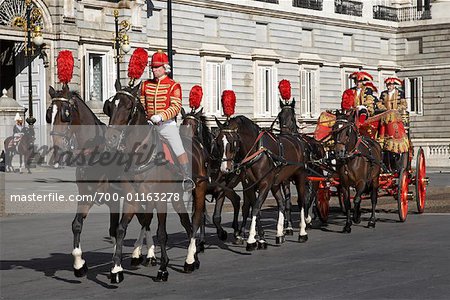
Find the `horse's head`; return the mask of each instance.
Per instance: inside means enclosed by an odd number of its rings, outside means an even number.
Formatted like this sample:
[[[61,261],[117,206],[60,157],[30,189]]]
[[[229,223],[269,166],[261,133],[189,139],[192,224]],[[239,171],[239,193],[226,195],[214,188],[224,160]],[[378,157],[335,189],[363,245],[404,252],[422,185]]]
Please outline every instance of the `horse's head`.
[[[122,149],[125,145],[125,130],[127,125],[141,125],[146,124],[145,112],[140,102],[139,96],[140,86],[139,84],[134,87],[126,87],[122,88],[119,82],[116,80],[116,93],[112,99],[105,102],[103,109],[104,113],[110,117],[109,124],[105,135],[108,148],[113,149]]]
[[[284,103],[284,102],[280,100],[280,104],[281,110],[278,115],[278,118],[280,126],[281,133],[290,133],[297,132],[297,128],[295,114],[295,99],[290,103]]]
[[[219,129],[219,132],[215,140],[216,150],[221,162],[220,167],[220,171],[227,174],[234,171],[236,157],[237,157],[240,147],[240,138],[238,132],[238,125],[234,119],[228,120],[224,123],[221,123],[216,117],[216,123]]]
[[[51,124],[51,128],[50,135],[52,136],[53,146],[61,149],[68,150],[70,140],[73,134],[71,131],[70,126],[74,124],[75,115],[77,112],[75,105],[74,98],[75,94],[71,91],[67,85],[64,85],[62,90],[56,91],[51,85],[49,88],[49,93],[51,97],[51,104],[48,108],[46,114],[46,119],[47,123]]]
[[[332,132],[335,143],[335,150],[336,158],[345,158],[352,149],[354,149],[355,144],[358,137],[358,131],[355,124],[355,114],[354,110],[349,113],[342,113],[338,111],[336,113],[336,119],[335,123],[332,128]]]
[[[180,131],[182,135],[195,136],[200,136],[200,132],[202,124],[202,122],[201,118],[203,115],[203,108],[201,108],[197,113],[193,110],[187,114],[184,109],[185,108],[181,108],[182,120]],[[189,132],[181,132],[183,130],[187,130]]]

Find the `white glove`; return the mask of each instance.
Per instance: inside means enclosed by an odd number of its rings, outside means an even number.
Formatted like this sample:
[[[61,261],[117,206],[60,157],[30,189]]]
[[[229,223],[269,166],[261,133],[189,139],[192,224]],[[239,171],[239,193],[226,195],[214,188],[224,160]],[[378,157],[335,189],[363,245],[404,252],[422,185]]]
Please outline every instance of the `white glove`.
[[[153,123],[153,124],[158,125],[161,121],[162,123],[162,117],[158,114],[153,115],[150,119]]]

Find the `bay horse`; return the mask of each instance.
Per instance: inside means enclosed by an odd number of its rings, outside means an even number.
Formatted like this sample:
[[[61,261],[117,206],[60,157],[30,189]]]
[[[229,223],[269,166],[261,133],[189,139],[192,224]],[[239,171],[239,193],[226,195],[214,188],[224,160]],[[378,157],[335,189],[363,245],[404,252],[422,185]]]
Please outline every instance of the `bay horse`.
[[[222,123],[216,118],[216,122],[219,128],[219,133],[216,138],[216,142],[222,155],[220,170],[224,173],[243,173],[243,181],[247,182],[259,192],[255,202],[251,203],[252,209],[252,220],[247,241],[247,250],[251,251],[257,248],[266,248],[267,246],[260,220],[262,206],[270,190],[278,203],[278,219],[276,239],[277,244],[284,243],[284,201],[281,190],[281,186],[287,179],[292,179],[296,186],[298,194],[298,202],[300,213],[300,223],[299,242],[307,242],[305,215],[305,165],[303,145],[297,138],[288,135],[276,137],[268,131],[263,130],[251,120],[244,116],[236,116]],[[256,227],[258,227],[258,240],[256,240]]]
[[[53,142],[53,154],[56,162],[61,162],[64,157],[67,165],[76,165],[76,182],[79,194],[92,196],[98,191],[111,194],[115,192],[116,185],[108,183],[108,174],[110,170],[95,162],[97,158],[95,152],[103,151],[105,143],[104,136],[106,129],[106,125],[102,123],[76,92],[70,91],[68,86],[64,85],[61,90],[56,91],[52,86],[48,87],[51,98],[51,105],[47,108],[46,120],[51,126],[50,134]],[[72,223],[73,241],[73,249],[72,254],[74,258],[73,270],[76,277],[84,277],[88,271],[88,265],[82,257],[82,253],[80,241],[84,221],[94,203],[105,204],[109,207],[110,214],[109,235],[115,245],[116,231],[119,220],[120,203],[116,201],[78,201],[76,214]],[[139,214],[138,218],[141,224],[145,223],[143,214]],[[76,141],[77,149],[71,149],[72,140]],[[156,262],[154,256],[152,261]]]
[[[5,171],[13,172],[14,170],[12,164],[13,158],[17,153],[19,156],[19,172],[21,172],[23,162],[29,174],[31,174],[30,166],[31,158],[33,157],[34,149],[33,143],[34,141],[34,129],[27,127],[23,127],[23,134],[17,144],[18,145],[14,145],[14,136],[7,137],[4,142],[5,156]]]
[[[140,86],[121,88],[120,83],[116,81],[116,94],[109,105],[115,103],[110,115],[110,123],[106,133],[107,144],[109,148],[117,149],[121,152],[131,154],[132,159],[130,169],[119,176],[122,192],[127,194],[136,193],[145,195],[171,192],[174,195],[190,195],[191,191],[183,193],[181,182],[181,173],[179,167],[168,163],[161,151],[162,147],[161,138],[155,126],[148,125],[145,111],[139,99]],[[177,199],[170,202],[177,213],[190,241],[187,257],[184,266],[185,272],[191,272],[199,268],[200,263],[197,256],[195,234],[202,224],[205,201],[204,196],[206,189],[206,173],[198,172],[196,182],[200,194],[194,198],[194,210],[192,226],[184,202]],[[161,247],[161,264],[157,274],[156,281],[167,281],[169,274],[167,270],[169,259],[167,253],[167,233],[166,229],[167,209],[167,203],[162,201],[145,201],[146,219],[150,225],[154,208],[157,212],[158,224],[157,237]],[[134,199],[124,202],[123,213],[117,229],[117,245],[113,257],[114,266],[111,272],[111,282],[116,283],[123,281],[123,270],[121,266],[123,242],[129,222],[140,209],[140,203]],[[145,150],[150,147],[149,154],[145,161],[134,155]],[[201,155],[198,159],[197,164],[204,165]],[[167,182],[171,183],[171,191],[167,191]],[[194,147],[193,152],[197,151]]]
[[[210,178],[207,193],[211,195],[216,200],[213,216],[213,222],[216,228],[219,239],[223,241],[227,240],[227,232],[223,228],[221,222],[221,215],[225,197],[229,198],[233,206],[233,218],[232,227],[234,231],[235,244],[243,244],[243,233],[238,221],[240,206],[240,196],[232,189],[241,181],[239,177],[232,174],[228,176],[220,176],[220,160],[213,142],[214,138],[210,130],[206,124],[206,119],[203,113],[203,108],[196,112],[193,110],[187,114],[183,108],[181,109],[182,119],[182,126],[179,132],[189,131],[183,135],[194,136],[193,142],[198,144],[207,150],[207,173]],[[248,197],[248,192],[244,190],[244,197]],[[249,213],[243,212],[244,216]]]
[[[339,177],[340,189],[342,193],[346,215],[346,223],[343,230],[344,233],[350,233],[352,223],[351,214],[350,187],[356,188],[356,194],[354,198],[354,203],[353,222],[357,224],[361,221],[360,203],[362,194],[366,193],[370,194],[372,207],[372,212],[368,223],[368,227],[375,227],[376,222],[375,211],[377,202],[379,183],[379,177],[381,170],[382,152],[379,143],[365,136],[361,136],[355,123],[356,111],[352,111],[347,114],[336,111],[336,121],[332,128],[332,136],[335,144],[334,149],[337,170]]]
[[[286,103],[280,100],[280,105],[281,111],[277,114],[277,119],[279,123],[280,131],[280,135],[292,135],[298,138],[304,144],[305,156],[307,163],[307,172],[313,176],[323,176],[323,170],[314,162],[325,160],[326,153],[322,144],[306,134],[299,133],[299,128],[297,125],[295,109],[295,98],[290,103]],[[306,183],[306,197],[305,195],[307,217],[306,220],[307,224],[311,224],[311,218],[309,214],[310,207],[317,201],[317,194],[319,187],[319,181],[308,181]],[[285,225],[287,234],[292,227],[291,214],[290,187],[288,183],[284,187],[285,202],[286,208],[286,221]]]

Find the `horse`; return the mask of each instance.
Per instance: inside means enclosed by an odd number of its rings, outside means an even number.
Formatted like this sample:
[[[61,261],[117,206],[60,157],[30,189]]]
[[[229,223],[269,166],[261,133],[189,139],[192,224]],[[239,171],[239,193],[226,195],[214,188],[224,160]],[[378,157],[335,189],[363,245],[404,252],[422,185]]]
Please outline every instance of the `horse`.
[[[336,121],[332,128],[332,136],[335,144],[334,149],[336,162],[336,166],[346,214],[346,223],[343,230],[344,233],[351,233],[352,220],[350,212],[351,208],[350,193],[350,187],[354,187],[356,191],[354,202],[353,222],[357,224],[361,222],[361,214],[360,209],[361,197],[363,193],[369,193],[371,198],[372,210],[371,216],[368,223],[368,227],[375,227],[376,221],[375,214],[375,210],[377,202],[379,183],[379,176],[381,171],[382,151],[379,143],[365,136],[361,136],[355,123],[356,112],[352,111],[347,114],[336,111]]]
[[[34,144],[33,146],[34,138],[34,129],[27,127],[23,127],[23,134],[15,146],[14,143],[15,137],[13,136],[7,137],[4,142],[5,156],[5,171],[13,172],[14,170],[12,163],[13,158],[15,154],[19,154],[19,172],[21,172],[23,161],[25,167],[30,175],[31,174],[30,165],[31,159],[33,155],[34,151]]]
[[[49,92],[51,99],[51,105],[47,108],[46,120],[51,126],[50,134],[53,142],[53,156],[56,157],[55,161],[61,162],[64,157],[67,165],[76,165],[76,183],[80,195],[94,195],[96,191],[103,191],[110,194],[114,192],[114,184],[108,184],[107,169],[95,162],[96,158],[93,152],[102,150],[105,144],[104,137],[106,125],[102,123],[81,98],[77,92],[70,91],[69,86],[65,85],[58,92],[50,85]],[[73,249],[72,254],[74,258],[73,272],[76,277],[84,277],[88,271],[87,263],[82,257],[82,252],[80,244],[82,230],[84,221],[95,202],[91,201],[78,201],[76,214],[72,223],[73,241]],[[110,213],[109,235],[115,245],[116,231],[119,220],[120,203],[116,201],[97,201],[97,204],[104,204],[108,205]],[[72,140],[76,140],[77,149],[71,149]],[[82,158],[92,158],[89,163],[81,163]],[[141,224],[144,224],[143,215],[139,213],[138,218]],[[157,262],[153,254],[152,264]],[[74,153],[76,157],[73,159]]]
[[[280,135],[294,135],[304,144],[305,154],[308,166],[308,173],[313,173],[310,175],[317,176],[323,174],[323,170],[314,162],[321,161],[325,158],[326,154],[325,150],[322,144],[317,141],[313,138],[305,134],[300,134],[296,119],[295,108],[295,98],[290,103],[286,103],[280,100],[280,106],[281,110],[278,114],[276,119],[279,123],[280,131]],[[310,208],[317,200],[317,192],[319,188],[319,181],[307,181],[306,186],[306,204],[308,215],[306,219],[307,224],[310,224],[311,220],[309,213]],[[286,210],[286,221],[285,226],[287,235],[292,227],[291,216],[290,190],[288,182],[284,187],[285,202]]]
[[[148,125],[145,111],[139,99],[140,85],[133,87],[121,87],[120,83],[116,81],[116,94],[108,105],[114,107],[110,113],[110,123],[106,133],[107,144],[109,148],[116,149],[123,153],[138,153],[145,150],[150,144],[149,157],[143,162],[137,157],[132,157],[130,170],[124,172],[120,175],[121,189],[128,194],[135,192],[146,195],[152,194],[165,193],[164,181],[174,182],[181,181],[181,174],[178,166],[167,163],[166,159],[161,156],[162,145],[160,141],[161,137],[155,127]],[[187,273],[199,268],[200,263],[197,256],[195,235],[202,222],[205,202],[203,197],[195,197],[193,221],[192,226],[183,201],[175,200],[171,202],[177,213],[190,241],[184,268]],[[160,201],[147,201],[145,207],[149,225],[153,215],[153,210],[157,209],[158,224],[157,237],[161,247],[161,264],[157,274],[156,281],[167,281],[169,274],[167,270],[169,259],[167,253],[167,233],[166,229],[167,203]],[[117,229],[117,245],[113,257],[114,266],[111,272],[111,282],[116,283],[123,281],[123,269],[121,265],[123,242],[128,224],[139,209],[140,205],[134,198],[124,203],[123,213]],[[174,195],[184,194],[180,183],[171,186]],[[205,180],[196,180],[200,190],[204,190]],[[133,125],[140,125],[138,130],[133,130]],[[195,174],[202,179],[206,174]],[[188,196],[192,192],[185,192]],[[204,161],[198,162],[203,165]]]
[[[213,142],[214,138],[206,124],[206,120],[203,114],[203,108],[197,112],[193,110],[187,114],[183,108],[181,109],[182,119],[180,134],[193,137],[193,143],[197,143],[200,147],[206,149],[208,170],[207,171],[208,176],[212,178],[208,186],[207,194],[211,194],[216,201],[213,217],[213,222],[216,227],[219,239],[225,241],[228,235],[221,225],[221,214],[225,198],[226,196],[232,203],[234,210],[232,226],[234,230],[235,243],[239,243],[243,242],[242,233],[240,229],[238,220],[239,214],[240,197],[233,189],[239,182],[240,180],[231,181],[231,178],[220,178],[218,173],[220,164],[220,160],[217,156]],[[228,185],[232,182],[231,186]]]
[[[252,207],[252,220],[246,249],[251,251],[257,248],[265,249],[267,246],[260,220],[262,205],[270,190],[278,203],[278,218],[276,244],[284,243],[284,201],[281,190],[281,186],[287,179],[292,179],[296,186],[298,194],[298,202],[300,213],[300,223],[299,242],[307,242],[305,215],[305,164],[303,152],[303,145],[294,137],[286,135],[277,137],[267,131],[263,130],[251,120],[244,116],[238,116],[227,120],[222,124],[216,117],[216,122],[220,132],[216,138],[216,142],[222,155],[220,171],[226,174],[233,173],[243,173],[243,182],[247,182],[259,192],[255,202],[251,203]],[[256,240],[256,227],[258,228],[259,241]]]

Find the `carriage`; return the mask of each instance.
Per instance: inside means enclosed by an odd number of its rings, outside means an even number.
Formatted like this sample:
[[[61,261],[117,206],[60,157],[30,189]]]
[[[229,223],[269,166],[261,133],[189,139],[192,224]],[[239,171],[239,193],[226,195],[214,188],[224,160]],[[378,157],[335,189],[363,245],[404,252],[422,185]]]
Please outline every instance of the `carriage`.
[[[398,215],[400,222],[405,222],[408,212],[408,202],[414,199],[416,203],[419,215],[424,212],[426,196],[426,187],[428,184],[428,177],[426,177],[426,167],[424,151],[420,146],[416,154],[415,168],[412,167],[414,153],[412,145],[406,154],[407,158],[406,166],[397,171],[383,172],[379,177],[379,188],[378,197],[391,196],[397,201]],[[315,210],[316,214],[322,222],[327,222],[329,213],[329,204],[331,196],[337,196],[342,211],[344,206],[340,186],[339,176],[335,172],[335,166],[329,159],[327,164],[322,164],[321,167],[329,172],[330,176],[320,176],[314,175],[308,176],[308,180],[319,182],[319,188],[317,194],[317,200],[315,204]],[[360,132],[364,135],[374,138],[377,126],[377,122],[369,123],[360,128]],[[320,121],[325,119],[324,125],[329,120],[330,112],[326,112],[319,118],[318,125],[314,134],[320,138],[324,137],[322,132],[323,128]],[[410,140],[409,129],[409,112],[403,112],[402,118],[409,141]],[[326,154],[333,159],[333,152],[330,146],[330,141],[325,139],[324,144],[325,148],[329,149]],[[410,191],[410,186],[414,186],[413,191],[415,192]],[[370,196],[362,196],[362,199],[366,199]]]

